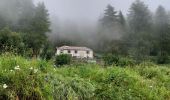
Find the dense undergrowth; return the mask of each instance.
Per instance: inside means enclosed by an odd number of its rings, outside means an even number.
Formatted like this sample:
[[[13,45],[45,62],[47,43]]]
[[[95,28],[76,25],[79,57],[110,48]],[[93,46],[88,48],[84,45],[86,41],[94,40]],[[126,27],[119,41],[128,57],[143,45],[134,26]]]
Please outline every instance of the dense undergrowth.
[[[0,55],[0,100],[170,100],[170,66],[159,66],[152,64],[143,64],[132,67],[128,67],[128,66],[124,68],[111,66],[109,67],[102,67],[98,65],[94,64],[77,64],[66,66],[59,68],[55,68],[52,61],[47,62],[42,60],[32,59],[26,59],[22,57],[8,54]]]

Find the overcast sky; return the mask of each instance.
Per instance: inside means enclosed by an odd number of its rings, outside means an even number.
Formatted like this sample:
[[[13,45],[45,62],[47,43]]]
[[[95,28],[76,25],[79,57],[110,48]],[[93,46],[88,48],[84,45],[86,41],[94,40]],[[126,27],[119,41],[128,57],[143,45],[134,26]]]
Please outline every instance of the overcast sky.
[[[40,1],[44,1],[45,4],[50,13],[51,16],[54,15],[58,17],[60,19],[64,19],[64,20],[68,19],[70,20],[81,19],[92,20],[96,20],[102,15],[104,10],[108,4],[110,4],[115,7],[116,10],[122,10],[125,15],[126,15],[131,4],[134,0],[35,0],[36,2]],[[147,4],[152,11],[156,11],[154,10],[160,5],[164,6],[166,9],[170,10],[170,0],[141,0],[143,1]]]

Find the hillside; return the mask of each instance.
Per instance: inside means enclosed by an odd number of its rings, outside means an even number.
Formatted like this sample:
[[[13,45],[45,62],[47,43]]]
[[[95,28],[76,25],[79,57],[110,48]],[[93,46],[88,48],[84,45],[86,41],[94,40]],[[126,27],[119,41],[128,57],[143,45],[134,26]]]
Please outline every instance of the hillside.
[[[7,100],[51,100],[114,100],[170,100],[170,68],[167,66],[159,66],[152,64],[142,64],[138,66],[124,68],[111,66],[109,67],[103,67],[98,65],[90,64],[76,64],[68,66],[64,66],[60,68],[54,68],[52,61],[47,62],[42,60],[33,59],[26,59],[22,57],[16,56],[10,54],[0,55],[0,99]]]

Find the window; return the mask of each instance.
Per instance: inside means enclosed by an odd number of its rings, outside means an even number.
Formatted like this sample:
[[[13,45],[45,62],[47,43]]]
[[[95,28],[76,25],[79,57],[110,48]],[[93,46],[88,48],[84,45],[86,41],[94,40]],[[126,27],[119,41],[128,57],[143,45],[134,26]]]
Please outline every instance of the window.
[[[75,50],[75,54],[77,54],[77,50]]]
[[[63,51],[63,50],[61,50],[60,52],[62,55]]]
[[[87,54],[89,54],[89,51],[87,51]]]
[[[68,49],[68,53],[71,53],[70,49],[69,51]]]

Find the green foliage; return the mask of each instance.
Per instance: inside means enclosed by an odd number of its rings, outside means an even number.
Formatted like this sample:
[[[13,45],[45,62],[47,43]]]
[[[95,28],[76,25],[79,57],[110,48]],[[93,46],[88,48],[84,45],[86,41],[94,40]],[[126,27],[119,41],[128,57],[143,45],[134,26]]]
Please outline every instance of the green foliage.
[[[132,59],[128,58],[127,58],[116,56],[112,54],[108,54],[104,56],[103,59],[106,66],[110,65],[114,65],[122,67],[130,66],[134,66],[136,62]]]
[[[170,89],[168,83],[170,79],[169,78],[169,73],[170,71],[168,67],[159,67],[155,65],[145,66],[141,65],[131,68],[130,67],[122,68],[116,67],[102,68],[98,66],[94,65],[81,65],[77,67],[73,67],[75,66],[73,65],[74,66],[62,68],[57,71],[58,72],[65,76],[73,77],[78,76],[85,79],[91,80],[92,84],[93,82],[95,88],[94,95],[91,99],[103,99],[103,100],[107,99],[112,100],[113,98],[116,100],[134,100],[147,99],[145,100],[152,99],[164,99],[168,100],[170,98],[169,93],[170,95]]]
[[[28,30],[24,30],[25,32],[24,36],[23,34],[24,43],[25,43],[27,48],[32,48],[33,52],[34,57],[35,56],[38,56],[40,53],[40,49],[46,44],[47,40],[46,32],[47,32],[51,31],[49,29],[50,24],[48,16],[48,11],[46,9],[44,4],[43,3],[39,3],[37,7],[35,9],[35,13],[31,21],[30,20],[31,27],[27,27],[29,28]]]
[[[51,57],[53,57],[55,53],[54,49],[51,45],[50,42],[47,42],[44,46],[40,55],[41,58],[44,59],[49,60],[53,58]]]
[[[135,61],[133,59],[127,58],[123,58],[123,57],[119,59],[118,66],[122,67],[133,66],[135,65]]]
[[[4,99],[4,97],[8,100],[15,99],[28,100],[32,99],[41,100],[44,98],[48,98],[41,95],[47,92],[45,89],[42,89],[49,83],[45,83],[45,80],[42,78],[44,77],[42,73],[39,69],[39,66],[34,63],[34,61],[29,61],[21,57],[12,55],[10,54],[4,54],[6,55],[1,55],[0,60],[1,64],[0,65],[1,72],[0,73],[0,99]],[[3,87],[6,85],[8,87]],[[43,82],[43,86],[42,84]]]
[[[1,34],[0,32],[3,48],[12,50],[12,52],[16,52],[18,50],[19,53],[24,56],[28,54],[32,56],[38,56],[40,53],[40,51],[47,41],[47,38],[46,33],[50,31],[49,26],[50,28],[50,22],[48,16],[49,18],[48,10],[46,10],[44,3],[39,3],[36,5],[35,6],[32,0],[13,0],[12,2],[9,0],[2,0],[1,2],[2,4],[0,8],[0,15],[1,13],[0,19],[2,20],[0,23],[0,29],[2,29]],[[6,26],[8,26],[11,30],[10,32],[10,30],[6,28],[4,30],[3,28]],[[30,52],[30,48],[32,50],[31,52]],[[30,53],[32,52],[32,54],[30,54],[28,53]],[[7,50],[3,50],[6,51],[7,53]],[[18,33],[22,32],[21,33],[21,34]]]
[[[68,77],[66,77],[58,76],[54,78],[54,99],[57,100],[61,99],[62,97],[62,100],[69,100],[67,99],[74,100],[86,100],[90,99],[93,95],[94,89],[93,85],[87,80],[85,80],[75,76],[74,78]]]
[[[70,64],[71,60],[71,56],[66,54],[60,54],[62,55],[57,55],[55,61],[55,65],[57,66]]]
[[[7,28],[2,29],[0,32],[0,42],[1,52],[7,52],[7,51],[11,52],[15,52],[16,53],[20,51],[20,53],[23,47],[22,46],[22,39],[20,34],[15,32],[12,32],[8,29],[10,28],[5,27]]]
[[[168,54],[166,52],[162,52],[158,54],[160,55],[157,56],[157,63],[160,64],[166,64],[170,63],[170,60]]]
[[[117,65],[119,60],[119,57],[112,54],[106,54],[103,58],[103,59],[105,63],[105,65]]]
[[[99,99],[106,100],[112,100],[113,98],[116,100],[138,100],[142,99],[149,100],[170,100],[170,84],[169,86],[170,78],[170,71],[169,67],[165,66],[159,66],[152,64],[143,64],[133,67],[127,67],[123,68],[117,67],[111,67],[103,68],[100,66],[93,64],[68,65],[64,67],[60,68],[54,68],[53,63],[42,60],[30,59],[29,60],[22,57],[9,54],[4,54],[0,56],[0,99],[13,100],[17,99],[26,100],[45,100],[43,99],[52,100],[59,100],[57,99],[66,100],[101,100]]]

